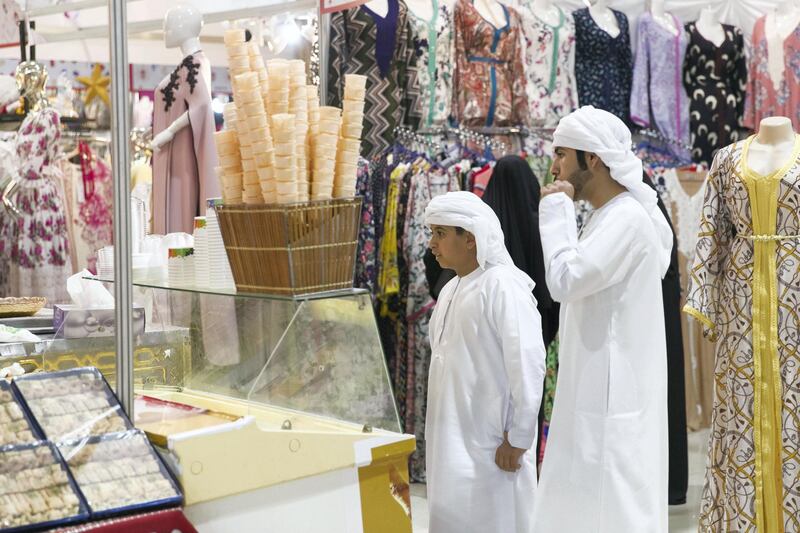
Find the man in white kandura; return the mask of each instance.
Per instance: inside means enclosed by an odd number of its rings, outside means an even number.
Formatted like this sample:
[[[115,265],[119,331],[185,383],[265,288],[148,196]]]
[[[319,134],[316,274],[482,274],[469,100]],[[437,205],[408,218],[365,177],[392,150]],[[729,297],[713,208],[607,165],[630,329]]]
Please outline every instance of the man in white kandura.
[[[443,288],[431,319],[429,333],[432,351],[427,400],[426,439],[427,491],[430,517],[429,533],[530,533],[536,480],[535,440],[545,367],[545,352],[541,332],[541,321],[532,292],[534,282],[515,266],[505,247],[501,225],[493,210],[475,195],[467,192],[452,192],[432,199],[426,211],[425,221],[432,231],[430,246],[441,267],[454,269],[457,276]]]
[[[535,506],[534,529],[535,533],[667,533],[668,524],[668,461],[666,352],[661,280],[668,268],[673,240],[670,227],[658,208],[656,192],[644,183],[642,163],[631,151],[631,133],[621,120],[609,113],[586,105],[561,120],[553,135],[555,154],[551,170],[557,181],[543,189],[539,215],[548,287],[554,299],[561,302],[559,369],[554,407]],[[573,199],[589,201],[595,209],[578,235]]]

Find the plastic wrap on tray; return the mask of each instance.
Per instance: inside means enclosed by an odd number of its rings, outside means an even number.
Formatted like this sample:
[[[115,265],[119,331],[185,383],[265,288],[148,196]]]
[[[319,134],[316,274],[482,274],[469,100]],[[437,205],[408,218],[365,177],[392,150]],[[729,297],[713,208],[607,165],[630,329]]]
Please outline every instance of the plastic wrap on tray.
[[[27,408],[44,437],[54,442],[127,430],[132,426],[107,383],[100,372],[94,368],[80,368],[58,372],[34,374],[15,379],[14,384]]]
[[[28,418],[10,385],[4,380],[0,379],[0,447],[16,444],[29,444],[41,440],[40,436],[36,430],[34,425]]]
[[[86,500],[93,517],[103,517],[129,512],[178,505],[182,502],[182,496],[174,479],[141,430],[133,430],[119,433],[59,443],[58,447]]]
[[[67,524],[82,521],[88,519],[88,513],[72,479],[51,444],[40,442],[35,444],[0,448],[0,530],[7,532],[23,531]]]

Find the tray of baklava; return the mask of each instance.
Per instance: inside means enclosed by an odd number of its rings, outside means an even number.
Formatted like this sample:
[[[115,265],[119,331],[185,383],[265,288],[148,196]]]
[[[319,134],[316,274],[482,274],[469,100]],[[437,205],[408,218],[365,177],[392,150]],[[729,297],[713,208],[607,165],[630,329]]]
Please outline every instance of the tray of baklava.
[[[182,501],[182,495],[174,478],[141,430],[131,430],[123,432],[57,443],[58,448],[87,503],[94,519],[123,514],[132,511],[141,511],[180,505]]]
[[[78,368],[64,371],[32,374],[20,377],[13,381],[13,386],[22,402],[32,416],[36,428],[44,438],[53,442],[124,431],[133,427],[102,374],[95,368]]]
[[[90,515],[70,473],[63,463],[53,445],[44,441],[31,444],[5,446],[0,449],[0,529],[5,533],[27,531],[35,531],[85,521]]]
[[[0,379],[0,447],[11,445],[28,444],[41,440],[41,436],[38,432],[35,425],[28,417],[11,385],[5,379]]]

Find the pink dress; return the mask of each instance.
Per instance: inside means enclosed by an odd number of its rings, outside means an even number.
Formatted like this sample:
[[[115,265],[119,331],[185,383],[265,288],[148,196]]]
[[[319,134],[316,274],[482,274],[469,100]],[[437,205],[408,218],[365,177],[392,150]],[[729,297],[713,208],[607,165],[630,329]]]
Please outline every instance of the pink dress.
[[[215,171],[218,162],[213,136],[215,125],[210,96],[206,83],[200,71],[202,51],[185,58],[170,76],[162,81],[155,93],[153,133],[157,136],[188,110],[190,126],[182,129],[175,134],[173,140],[153,154],[153,234],[163,234],[177,232],[193,233],[194,217],[204,215],[206,199],[220,196],[219,186]]]
[[[58,161],[60,154],[60,119],[58,113],[50,107],[40,111],[29,113],[20,127],[16,140],[16,150],[20,164],[17,190],[14,200],[21,217],[15,219],[8,214],[4,214],[0,228],[0,257],[9,264],[8,295],[13,296],[45,296],[48,306],[69,301],[65,288],[65,280],[72,274],[70,259],[65,204]]]
[[[791,118],[795,131],[800,130],[800,69],[796,58],[800,58],[800,27],[796,28],[784,41],[784,70],[782,80],[777,88],[770,76],[768,64],[769,54],[765,29],[766,15],[756,21],[752,36],[753,47],[748,68],[748,80],[745,103],[744,124],[746,128],[755,129],[763,118],[774,116],[783,116]]]

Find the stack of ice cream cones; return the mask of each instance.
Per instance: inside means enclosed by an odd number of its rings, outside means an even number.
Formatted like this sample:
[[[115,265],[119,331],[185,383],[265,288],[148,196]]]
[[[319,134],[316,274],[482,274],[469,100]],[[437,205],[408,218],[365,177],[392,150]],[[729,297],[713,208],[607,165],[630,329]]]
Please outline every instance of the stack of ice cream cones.
[[[333,195],[336,199],[355,196],[355,191],[363,125],[366,87],[367,77],[359,75],[345,75],[345,84],[342,123],[338,144]]]

